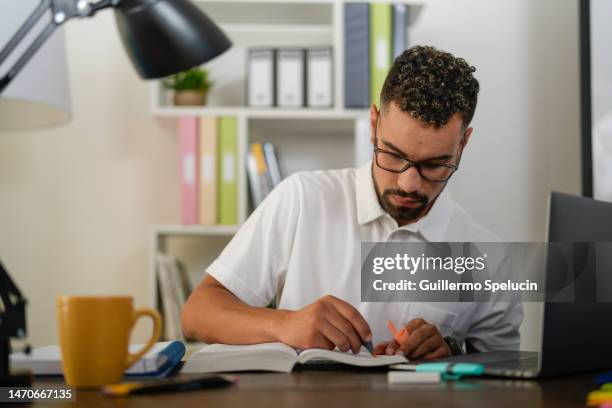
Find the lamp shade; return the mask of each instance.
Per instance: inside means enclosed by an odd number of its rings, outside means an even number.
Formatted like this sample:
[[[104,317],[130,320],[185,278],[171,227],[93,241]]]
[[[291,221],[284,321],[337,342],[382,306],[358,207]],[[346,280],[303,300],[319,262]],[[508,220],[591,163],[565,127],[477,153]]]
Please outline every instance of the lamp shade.
[[[37,127],[62,124],[68,122],[71,118],[71,105],[64,35],[63,29],[59,28],[33,57],[14,80],[9,84],[0,97],[0,129]],[[3,1],[0,16],[0,49],[4,46],[38,4],[40,0],[20,0],[18,1]],[[1,67],[0,76],[4,75],[29,42],[20,45]]]
[[[209,61],[225,51],[231,46],[231,42],[216,24],[198,8],[188,0],[122,0],[114,10],[118,29],[127,53],[140,76],[146,79],[163,77],[186,70]]]

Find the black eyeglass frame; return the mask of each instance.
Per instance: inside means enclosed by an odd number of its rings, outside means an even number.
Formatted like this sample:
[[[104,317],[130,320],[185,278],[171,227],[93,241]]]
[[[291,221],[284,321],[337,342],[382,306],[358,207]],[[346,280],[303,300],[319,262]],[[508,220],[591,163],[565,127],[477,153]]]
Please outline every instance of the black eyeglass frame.
[[[378,122],[380,117],[380,113],[376,119],[374,131],[374,152],[376,165],[383,170],[398,174],[402,173],[412,167],[415,167],[421,178],[430,182],[443,183],[447,182],[459,168],[459,164],[461,159],[461,154],[456,164],[433,164],[435,165],[451,169],[451,172],[448,177],[442,180],[436,179],[431,179],[423,175],[421,168],[422,165],[427,163],[427,161],[415,162],[400,154],[386,150],[377,147],[378,143],[377,128],[378,130]],[[389,169],[380,165],[378,158],[379,157],[378,153],[389,154],[407,162],[401,170]]]

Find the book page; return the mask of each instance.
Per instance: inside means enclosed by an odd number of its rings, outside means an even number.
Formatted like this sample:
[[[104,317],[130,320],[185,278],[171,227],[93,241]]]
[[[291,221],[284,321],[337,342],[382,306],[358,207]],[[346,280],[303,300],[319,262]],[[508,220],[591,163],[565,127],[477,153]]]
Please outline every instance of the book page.
[[[344,352],[336,350],[315,349],[317,348],[304,350],[298,355],[298,362],[303,364],[308,362],[312,362],[317,360],[332,361],[354,366],[367,367],[376,367],[409,362],[405,357],[396,355],[390,356],[382,355],[372,356],[368,351],[362,351],[356,355],[351,352]]]
[[[290,372],[297,360],[297,352],[292,348],[282,343],[261,343],[263,344],[243,345],[236,345],[214,344],[205,346],[190,357],[184,366],[182,372],[191,373],[222,372],[247,371],[267,371]]]

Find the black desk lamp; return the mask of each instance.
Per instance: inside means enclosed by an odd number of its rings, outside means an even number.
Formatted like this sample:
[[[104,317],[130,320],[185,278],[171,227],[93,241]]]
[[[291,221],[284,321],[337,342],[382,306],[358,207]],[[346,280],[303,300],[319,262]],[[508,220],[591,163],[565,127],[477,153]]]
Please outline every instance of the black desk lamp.
[[[117,26],[124,45],[133,64],[141,77],[147,79],[164,77],[204,63],[223,53],[231,46],[231,42],[214,22],[188,0],[100,0],[96,2],[85,0],[41,0],[38,6],[0,52],[0,66],[4,63],[9,55],[43,15],[51,11],[52,18],[27,49],[0,81],[0,94],[56,29],[67,20],[76,17],[90,17],[100,10],[112,7],[115,11]]]
[[[51,11],[52,18],[0,81],[0,98],[3,91],[59,26],[69,19],[77,17],[90,17],[100,10],[110,7],[114,8],[118,30],[130,59],[141,77],[147,79],[164,77],[207,62],[227,50],[231,45],[230,41],[214,22],[188,0],[100,0],[96,2],[85,0],[42,0],[36,8],[0,52],[0,67],[6,61],[8,56],[19,44],[42,16]],[[10,371],[9,357],[10,353],[10,339],[14,337],[23,338],[26,334],[25,307],[26,301],[0,262],[0,385],[7,386],[28,385],[30,377],[27,373],[17,374]]]

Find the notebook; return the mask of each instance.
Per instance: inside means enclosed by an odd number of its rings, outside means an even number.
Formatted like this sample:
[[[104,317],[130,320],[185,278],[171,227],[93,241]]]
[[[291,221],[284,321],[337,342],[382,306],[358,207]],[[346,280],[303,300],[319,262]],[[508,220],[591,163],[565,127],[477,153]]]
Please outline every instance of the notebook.
[[[146,353],[144,357],[132,365],[124,374],[129,377],[134,376],[141,376],[162,377],[169,373],[181,360],[185,353],[185,346],[181,341],[158,342],[153,348]],[[63,375],[60,348],[58,345],[51,345],[33,349],[29,355],[22,352],[18,353],[14,353],[10,355],[10,362],[12,367],[31,370],[34,375]],[[129,350],[133,353],[142,348],[142,344],[129,345]]]
[[[355,355],[349,352],[333,351],[315,348],[298,351],[282,343],[265,343],[252,345],[236,345],[214,344],[205,346],[191,356],[182,369],[181,373],[202,373],[248,371],[260,371],[291,372],[296,364],[307,364],[319,362],[334,362],[359,367],[379,367],[399,363],[404,363],[408,360],[402,356],[373,356],[363,349],[361,353]]]

